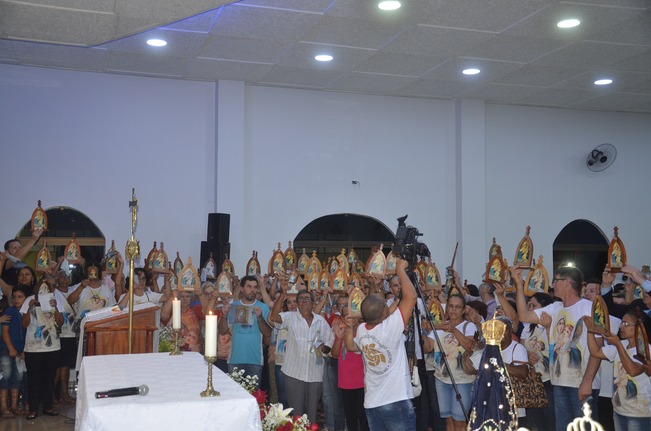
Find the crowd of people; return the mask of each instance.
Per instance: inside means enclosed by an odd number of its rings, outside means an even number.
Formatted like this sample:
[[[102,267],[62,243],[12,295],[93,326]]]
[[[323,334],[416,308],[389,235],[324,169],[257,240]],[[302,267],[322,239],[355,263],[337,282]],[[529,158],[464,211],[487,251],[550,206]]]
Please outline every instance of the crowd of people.
[[[229,295],[216,289],[214,281],[201,282],[192,292],[175,290],[172,275],[154,276],[144,268],[134,269],[134,304],[151,303],[160,304],[161,351],[171,349],[172,299],[179,298],[181,305],[181,350],[202,352],[204,342],[203,317],[210,312],[219,316],[217,366],[225,372],[243,370],[285,408],[292,407],[294,416],[306,414],[310,421],[323,423],[323,430],[434,430],[459,431],[466,428],[475,391],[474,384],[483,347],[482,324],[493,317],[504,321],[507,331],[501,343],[502,356],[510,376],[526,377],[530,364],[541,374],[549,404],[546,408],[518,409],[518,424],[533,430],[563,430],[576,417],[582,416],[582,403],[590,402],[593,416],[608,430],[651,430],[651,361],[637,355],[635,329],[639,321],[650,334],[651,282],[639,268],[623,266],[624,285],[615,285],[615,274],[604,270],[601,279],[584,280],[580,269],[567,266],[556,268],[547,293],[539,292],[527,298],[521,268],[510,267],[512,286],[499,283],[461,284],[458,273],[451,276],[452,291],[444,286],[429,288],[426,283],[408,276],[408,262],[398,259],[395,274],[385,277],[365,273],[361,307],[348,307],[353,283],[344,290],[310,290],[303,279],[281,272],[232,278],[233,291]],[[81,319],[90,311],[111,306],[128,307],[128,299],[123,258],[117,253],[118,270],[112,275],[103,275],[99,264],[86,264],[83,279],[73,285],[59,258],[38,280],[35,272],[21,261],[38,241],[40,232],[36,232],[26,244],[10,239],[0,255],[2,340],[0,344],[0,414],[7,419],[24,414],[31,420],[40,414],[55,415],[57,405],[73,401],[67,392],[70,369],[74,371]],[[608,304],[610,330],[602,334],[595,330],[591,304],[598,295]],[[442,319],[430,320],[433,302],[441,305]]]

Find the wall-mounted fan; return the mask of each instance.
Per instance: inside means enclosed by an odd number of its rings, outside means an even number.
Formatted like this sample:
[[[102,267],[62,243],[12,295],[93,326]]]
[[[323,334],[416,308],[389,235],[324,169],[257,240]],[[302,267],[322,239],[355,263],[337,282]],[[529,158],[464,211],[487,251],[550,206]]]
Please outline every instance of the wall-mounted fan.
[[[594,172],[599,172],[604,170],[610,166],[614,162],[617,155],[617,150],[612,144],[606,143],[598,146],[589,153],[586,160],[586,165],[588,169]]]

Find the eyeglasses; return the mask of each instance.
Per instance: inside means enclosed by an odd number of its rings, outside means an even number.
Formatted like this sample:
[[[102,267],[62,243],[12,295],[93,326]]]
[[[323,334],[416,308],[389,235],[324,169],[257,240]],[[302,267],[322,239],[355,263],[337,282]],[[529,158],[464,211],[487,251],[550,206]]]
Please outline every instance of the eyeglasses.
[[[309,297],[300,297],[299,299],[298,297],[298,302],[310,302],[313,300]]]
[[[626,321],[622,321],[621,323],[621,327],[630,327],[635,326],[635,323],[633,323]]]
[[[560,281],[564,281],[568,279],[565,278],[553,278],[553,283],[559,282]]]

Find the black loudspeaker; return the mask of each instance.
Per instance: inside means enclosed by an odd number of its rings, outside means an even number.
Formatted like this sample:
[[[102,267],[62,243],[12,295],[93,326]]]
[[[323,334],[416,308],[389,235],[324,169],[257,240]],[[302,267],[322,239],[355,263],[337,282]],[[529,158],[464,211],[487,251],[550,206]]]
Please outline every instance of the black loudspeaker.
[[[229,243],[230,219],[230,214],[220,213],[209,213],[208,216],[207,237],[207,241],[211,241],[225,243]]]
[[[225,255],[228,254],[230,259],[230,242],[206,241],[201,241],[200,263],[194,266],[198,268],[203,268],[206,262],[210,258],[210,252],[217,265],[217,273],[221,272],[221,268],[223,263],[225,259]]]

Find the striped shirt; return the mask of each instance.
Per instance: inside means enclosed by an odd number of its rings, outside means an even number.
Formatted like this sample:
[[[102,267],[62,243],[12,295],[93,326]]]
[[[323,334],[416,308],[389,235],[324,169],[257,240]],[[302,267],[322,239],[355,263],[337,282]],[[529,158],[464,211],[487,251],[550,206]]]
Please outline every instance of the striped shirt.
[[[323,382],[324,360],[317,357],[317,348],[321,343],[331,347],[334,341],[334,335],[326,320],[320,315],[313,313],[312,325],[308,326],[307,321],[301,315],[299,311],[281,312],[282,324],[276,324],[276,328],[288,330],[286,349],[281,370],[285,375],[304,382]]]

